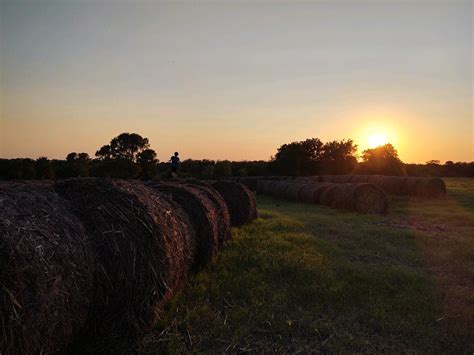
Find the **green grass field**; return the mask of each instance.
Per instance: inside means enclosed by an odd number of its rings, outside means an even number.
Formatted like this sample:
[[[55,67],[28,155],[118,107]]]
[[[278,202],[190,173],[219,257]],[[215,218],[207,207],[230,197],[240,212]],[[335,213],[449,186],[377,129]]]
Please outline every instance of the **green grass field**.
[[[258,196],[260,218],[250,225],[234,230],[234,238],[206,269],[190,277],[187,285],[168,307],[160,324],[144,346],[142,351],[154,353],[249,351],[294,352],[322,351],[331,352],[474,352],[474,179],[447,179],[448,199],[427,201],[390,196],[390,209],[386,216],[361,215],[320,206],[288,202],[267,197]]]

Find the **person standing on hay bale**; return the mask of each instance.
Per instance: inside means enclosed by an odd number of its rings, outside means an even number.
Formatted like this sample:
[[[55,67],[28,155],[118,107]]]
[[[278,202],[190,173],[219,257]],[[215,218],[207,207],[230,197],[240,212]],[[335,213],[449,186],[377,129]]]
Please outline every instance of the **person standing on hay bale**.
[[[175,178],[177,177],[177,173],[178,167],[180,163],[180,160],[178,156],[180,154],[177,152],[175,152],[173,156],[172,155],[170,159],[171,165],[171,177]]]

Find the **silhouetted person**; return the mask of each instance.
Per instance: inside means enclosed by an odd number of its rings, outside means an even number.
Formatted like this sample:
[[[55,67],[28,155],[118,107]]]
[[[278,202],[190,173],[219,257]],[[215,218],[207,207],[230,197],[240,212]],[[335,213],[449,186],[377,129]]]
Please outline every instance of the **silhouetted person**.
[[[180,154],[177,152],[175,152],[173,156],[170,158],[171,166],[171,173],[172,177],[177,177],[177,173],[178,167],[180,163],[180,160],[178,156]]]

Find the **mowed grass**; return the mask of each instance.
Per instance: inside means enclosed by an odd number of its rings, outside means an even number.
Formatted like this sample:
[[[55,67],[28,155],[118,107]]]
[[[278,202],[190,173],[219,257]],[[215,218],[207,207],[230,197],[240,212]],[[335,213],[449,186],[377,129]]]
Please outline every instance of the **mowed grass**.
[[[457,352],[473,352],[474,266],[474,180],[446,179],[449,195],[447,199],[430,201],[390,196],[390,210],[387,216],[364,215],[313,205],[294,203],[258,196],[260,218],[251,224],[233,231],[234,237],[214,261],[198,274],[191,276],[182,292],[169,304],[161,323],[143,347],[143,352],[155,353],[265,351],[274,352]]]

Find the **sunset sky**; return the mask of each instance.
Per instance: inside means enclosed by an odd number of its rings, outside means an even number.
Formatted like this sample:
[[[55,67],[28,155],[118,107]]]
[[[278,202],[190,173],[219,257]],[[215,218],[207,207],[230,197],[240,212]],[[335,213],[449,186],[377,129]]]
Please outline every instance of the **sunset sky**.
[[[328,140],[351,138],[364,150],[377,135],[394,144],[404,162],[425,162],[432,159],[462,161],[474,161],[472,59],[472,1],[293,1],[281,2],[259,1],[196,1],[174,2],[146,1],[1,1],[0,8],[0,157],[63,158],[71,151],[93,153],[121,132],[135,132],[147,137],[162,161],[178,149],[182,158],[247,160],[268,159],[281,144],[312,137]]]

